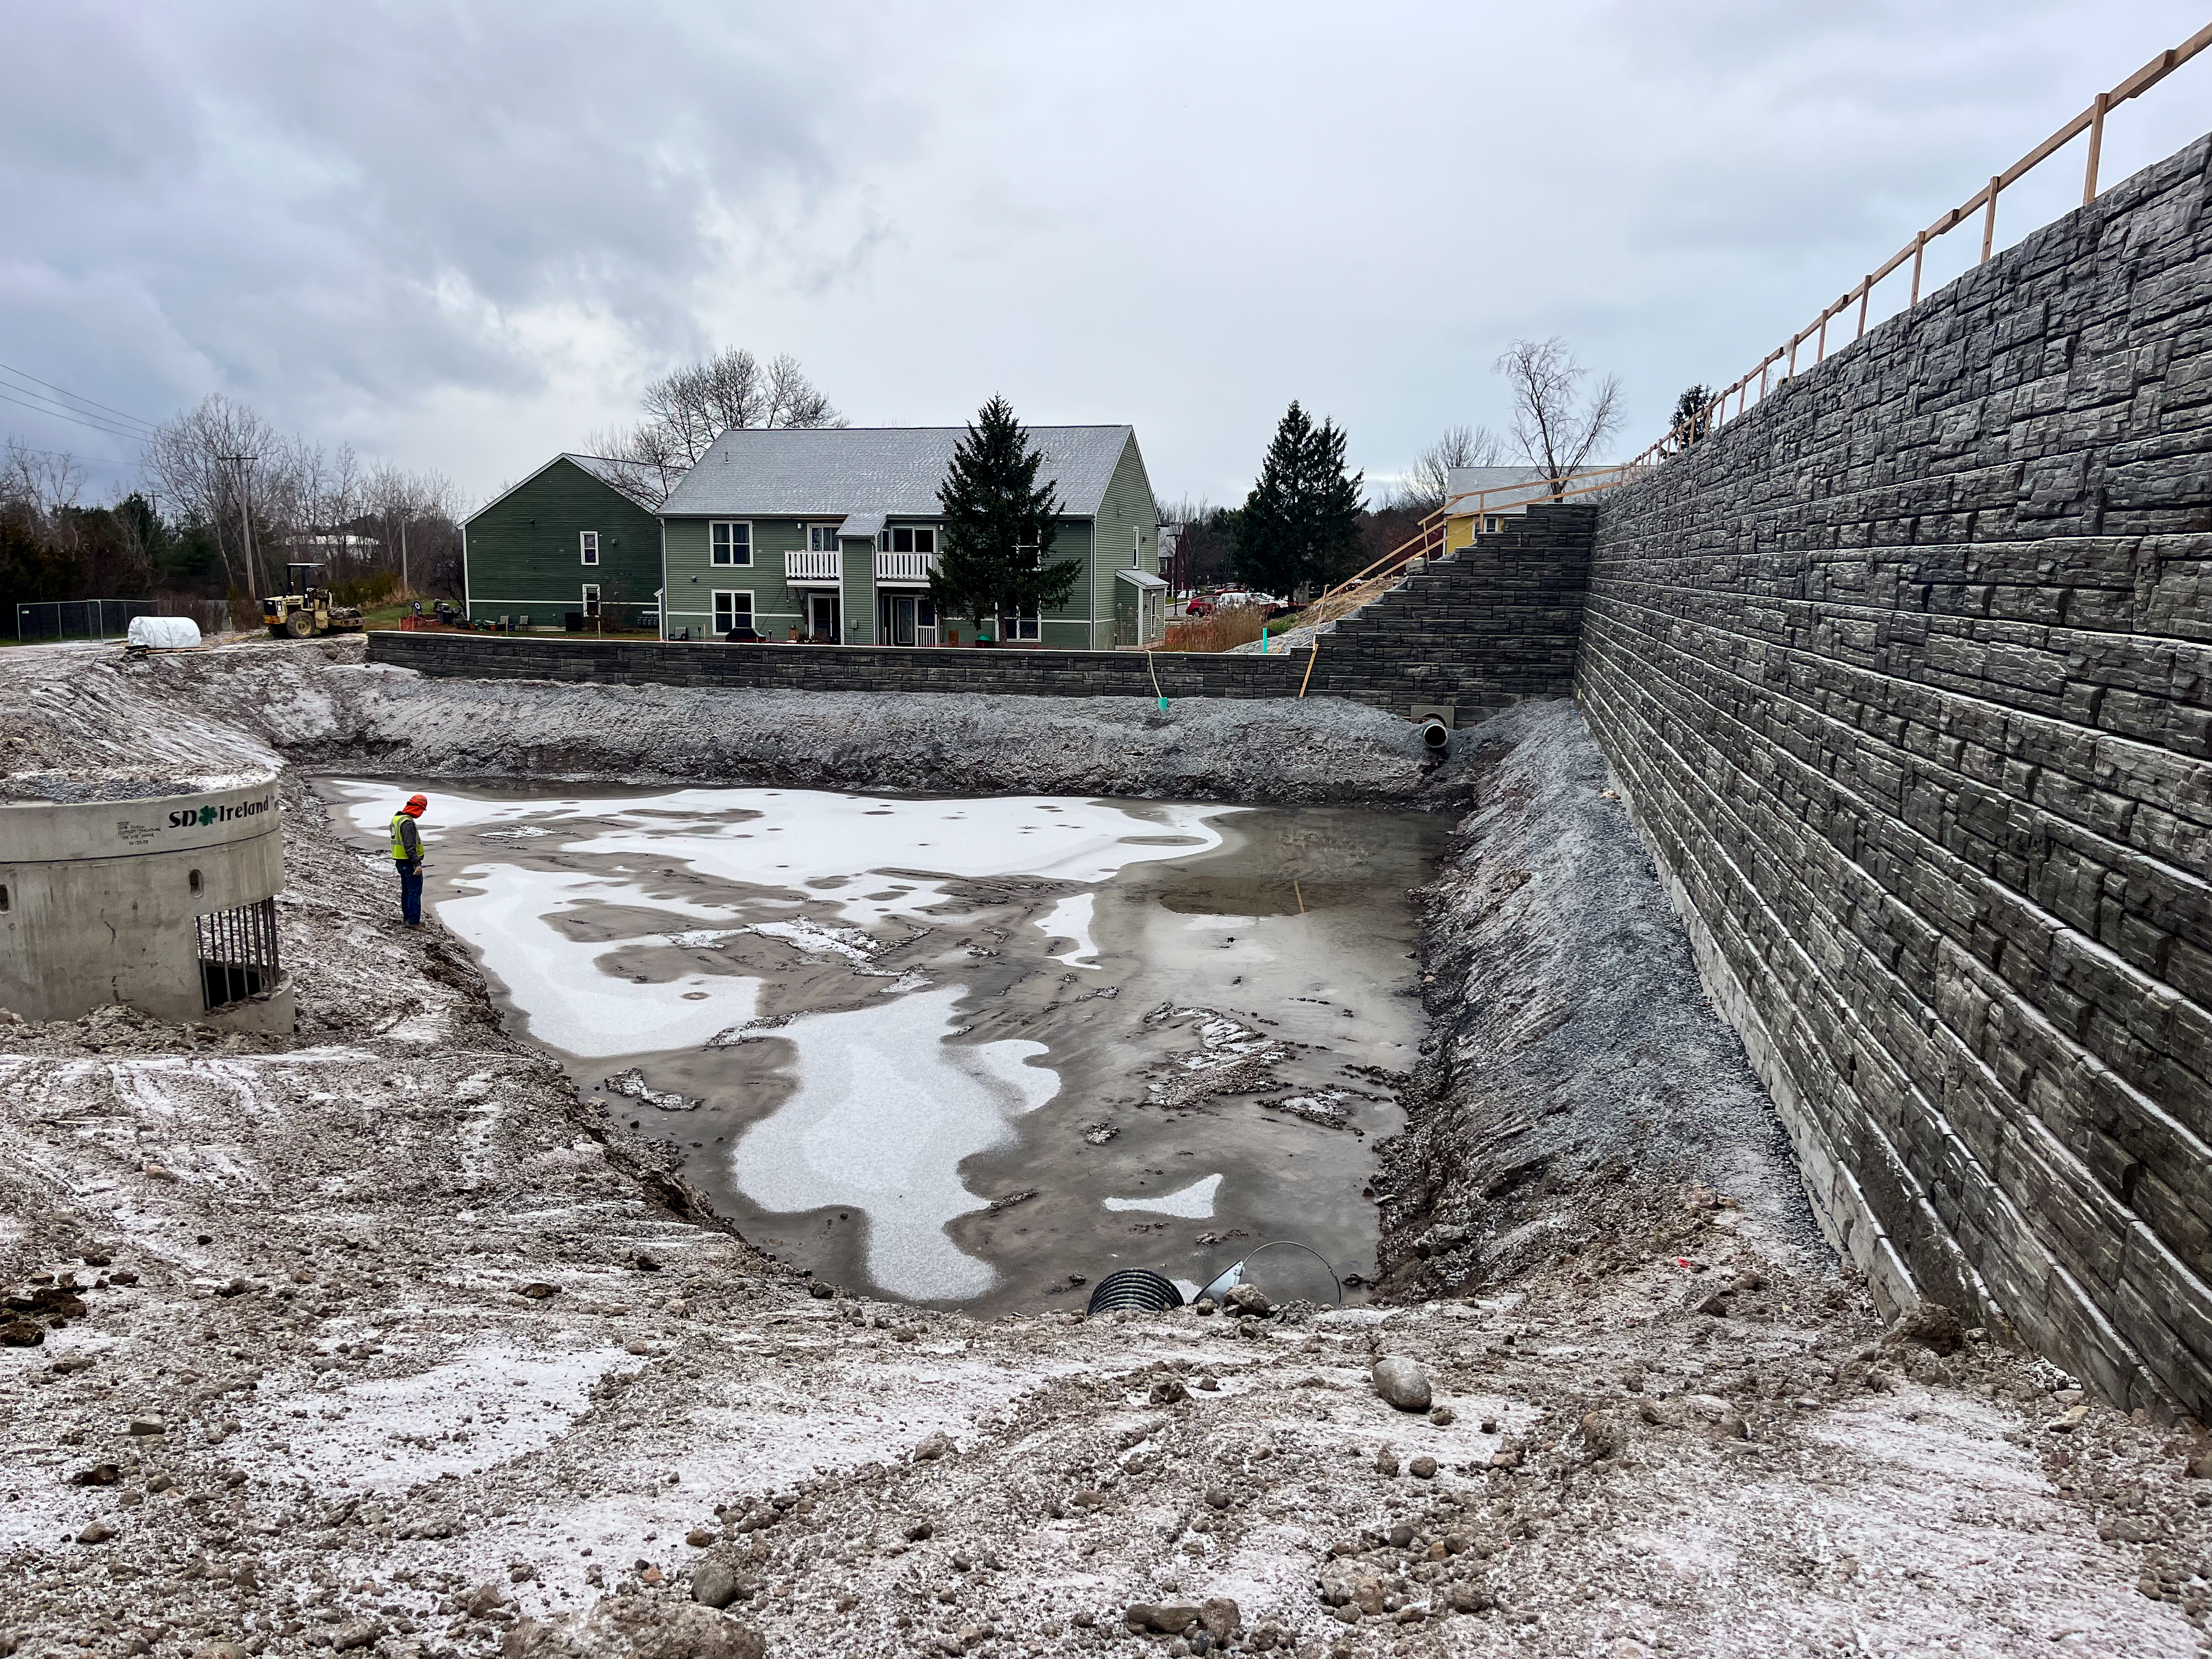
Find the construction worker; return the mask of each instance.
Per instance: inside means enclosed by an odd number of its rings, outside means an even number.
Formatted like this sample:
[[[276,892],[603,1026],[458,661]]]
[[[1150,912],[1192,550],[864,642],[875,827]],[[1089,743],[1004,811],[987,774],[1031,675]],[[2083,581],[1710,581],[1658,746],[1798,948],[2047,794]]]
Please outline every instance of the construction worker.
[[[400,884],[404,925],[416,928],[422,925],[421,908],[423,850],[416,822],[429,805],[426,795],[416,793],[392,817],[390,848]]]

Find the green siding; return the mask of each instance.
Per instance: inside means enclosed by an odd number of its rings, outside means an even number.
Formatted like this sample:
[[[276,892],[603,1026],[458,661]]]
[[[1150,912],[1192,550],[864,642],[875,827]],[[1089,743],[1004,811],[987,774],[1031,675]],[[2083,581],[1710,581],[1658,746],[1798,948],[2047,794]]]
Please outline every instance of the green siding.
[[[755,629],[770,639],[784,639],[793,627],[804,625],[805,587],[792,588],[784,581],[785,552],[805,550],[807,523],[835,522],[826,519],[802,522],[787,517],[741,520],[750,525],[753,562],[750,567],[714,566],[711,561],[711,524],[718,520],[685,517],[665,519],[670,632],[689,629],[695,639],[713,631],[713,594],[717,591],[743,591],[752,594]]]
[[[1097,620],[1092,643],[1097,649],[1138,642],[1132,629],[1125,639],[1122,626],[1115,622],[1119,610],[1115,587],[1127,590],[1130,585],[1115,581],[1115,571],[1132,568],[1158,574],[1158,510],[1138,445],[1131,434],[1102,501],[1096,531],[1097,554],[1091,568],[1092,615]]]
[[[599,583],[604,608],[650,606],[660,584],[660,525],[652,512],[563,457],[470,519],[465,527],[465,596],[471,617],[528,614],[533,625],[559,627],[564,613],[581,610],[583,585]],[[580,532],[596,530],[600,537],[600,563],[592,568],[581,564]]]
[[[1082,560],[1084,571],[1066,603],[1045,611],[1040,643],[1066,648],[1110,648],[1116,642],[1115,569],[1129,568],[1133,550],[1139,568],[1158,571],[1157,513],[1140,454],[1133,438],[1124,446],[1098,518],[1061,519],[1049,557]],[[708,517],[682,517],[664,520],[669,630],[699,637],[713,627],[712,595],[717,589],[742,589],[753,593],[756,626],[771,638],[781,638],[804,618],[804,589],[792,590],[783,581],[783,552],[806,546],[805,526],[792,519],[750,518],[755,563],[749,568],[712,566]],[[843,640],[854,645],[878,642],[878,597],[872,539],[845,538],[841,541],[843,581],[840,595]],[[939,618],[939,628],[958,627],[964,639],[973,633],[968,618]],[[941,526],[933,518],[896,519],[890,526]]]
[[[844,577],[841,605],[843,641],[854,644],[876,644],[877,608],[873,575],[874,540],[866,538],[841,538]]]

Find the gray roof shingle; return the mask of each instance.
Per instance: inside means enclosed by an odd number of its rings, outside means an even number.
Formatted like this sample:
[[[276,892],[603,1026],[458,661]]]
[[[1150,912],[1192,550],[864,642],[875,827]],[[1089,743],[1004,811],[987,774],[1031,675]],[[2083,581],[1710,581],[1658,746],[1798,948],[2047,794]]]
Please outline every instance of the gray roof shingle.
[[[939,514],[937,494],[964,428],[752,428],[726,432],[672,490],[661,512],[666,516],[738,515],[826,517],[865,514],[926,518]],[[1133,428],[1127,425],[1029,428],[1031,441],[1046,456],[1040,475],[1057,483],[1066,514],[1076,517],[1095,516]]]

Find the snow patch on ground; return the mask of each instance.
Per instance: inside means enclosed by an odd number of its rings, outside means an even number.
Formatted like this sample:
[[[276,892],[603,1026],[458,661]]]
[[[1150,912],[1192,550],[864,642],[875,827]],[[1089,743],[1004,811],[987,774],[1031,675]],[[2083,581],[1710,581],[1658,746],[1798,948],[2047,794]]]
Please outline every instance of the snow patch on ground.
[[[588,1388],[599,1376],[631,1359],[617,1347],[556,1355],[492,1340],[425,1370],[398,1377],[366,1379],[310,1397],[288,1392],[276,1400],[245,1404],[236,1413],[242,1428],[250,1431],[237,1462],[252,1475],[304,1479],[320,1492],[348,1487],[381,1492],[401,1492],[447,1474],[470,1475],[546,1447],[568,1431],[588,1407]]]

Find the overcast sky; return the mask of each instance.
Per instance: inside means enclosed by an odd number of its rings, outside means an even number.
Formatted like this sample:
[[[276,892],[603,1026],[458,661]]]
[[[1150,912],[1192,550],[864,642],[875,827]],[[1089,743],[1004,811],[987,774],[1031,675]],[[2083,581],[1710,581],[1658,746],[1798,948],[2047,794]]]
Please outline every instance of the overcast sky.
[[[1898,246],[2109,85],[2203,22],[2202,0],[1917,0],[1913,3],[1238,3],[660,5],[174,6],[0,0],[10,68],[0,115],[0,362],[78,395],[155,422],[219,391],[318,441],[452,475],[471,502],[631,412],[645,380],[726,343],[794,354],[856,424],[951,424],[1000,391],[1030,423],[1133,422],[1160,495],[1241,500],[1277,416],[1293,397],[1348,428],[1354,463],[1387,477],[1449,423],[1508,423],[1494,358],[1514,337],[1565,336],[1589,366],[1623,377],[1628,453],[1656,434],[1685,384],[1729,380]],[[2112,120],[2105,176],[2116,179],[2212,127],[2212,52]],[[131,442],[0,401],[0,431],[93,459],[95,495],[136,455]],[[2079,145],[2002,216],[2002,241],[2079,199]]]

